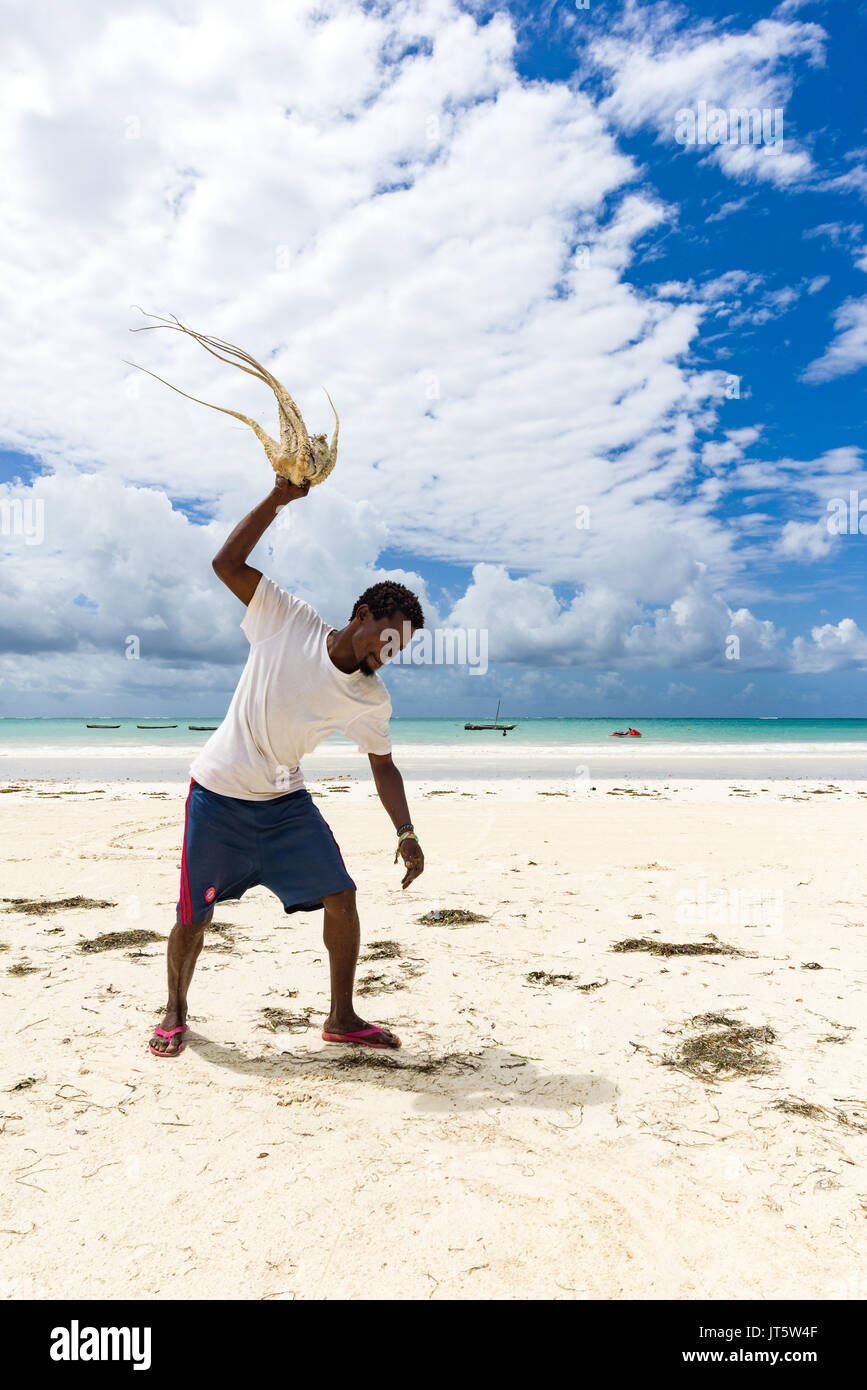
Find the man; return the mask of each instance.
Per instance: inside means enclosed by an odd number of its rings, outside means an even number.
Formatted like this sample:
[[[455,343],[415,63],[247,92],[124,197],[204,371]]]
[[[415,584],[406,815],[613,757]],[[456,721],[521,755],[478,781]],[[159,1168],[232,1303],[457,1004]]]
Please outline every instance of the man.
[[[401,585],[385,581],[370,588],[356,601],[349,624],[332,630],[309,605],[286,592],[245,561],[284,504],[306,495],[310,483],[297,486],[279,476],[271,493],[234,530],[213,561],[215,573],[248,608],[241,624],[252,648],[224,721],[193,762],[187,804],[177,920],[168,940],[168,1003],[161,1027],[155,1029],[149,1050],[160,1058],[176,1057],[183,1049],[188,989],[214,904],[262,883],[281,898],[286,912],[324,908],[324,941],[330,960],[331,1003],[321,1036],[328,1041],[397,1049],[401,1040],[387,1029],[369,1024],[355,1012],[352,995],[360,935],[356,892],[331,831],[305,787],[299,761],[335,730],[343,733],[368,755],[379,798],[395,826],[405,869],[403,889],[423,872],[424,858],[411,824],[401,775],[392,760],[389,729],[390,699],[377,671],[425,621],[417,596]]]

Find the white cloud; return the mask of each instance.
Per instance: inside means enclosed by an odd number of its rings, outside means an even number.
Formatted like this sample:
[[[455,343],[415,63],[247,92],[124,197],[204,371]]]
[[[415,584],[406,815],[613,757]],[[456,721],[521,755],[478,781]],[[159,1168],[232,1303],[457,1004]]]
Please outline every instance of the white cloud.
[[[810,239],[818,238],[829,240],[833,246],[850,246],[861,237],[864,225],[857,223],[827,222],[818,225],[803,232],[803,239]]]
[[[718,210],[713,213],[708,215],[705,220],[709,224],[724,220],[729,216],[743,209],[750,201],[750,197],[744,197],[735,200],[724,202]]]
[[[681,148],[674,140],[678,111],[698,108],[699,101],[730,111],[784,109],[782,140],[774,136],[774,143],[695,145],[688,148],[715,163],[731,178],[767,180],[781,186],[805,181],[814,171],[812,160],[785,121],[785,108],[793,90],[792,69],[797,60],[813,66],[824,64],[825,33],[818,25],[791,19],[786,11],[758,22],[739,34],[661,0],[649,7],[627,0],[622,17],[614,26],[589,44],[591,64],[606,75],[609,91],[600,108],[616,126],[629,132],[649,127],[678,154]]]
[[[758,427],[746,427],[725,432],[723,441],[709,441],[702,448],[702,463],[707,467],[713,469],[738,461],[743,457],[744,451],[759,439],[761,432]]]
[[[801,375],[801,380],[812,383],[819,383],[852,373],[867,364],[867,297],[848,299],[837,308],[834,317],[835,337],[821,356],[810,363]],[[844,246],[850,251],[856,268],[867,273],[867,247],[863,242],[863,226],[857,223],[843,224],[821,224],[809,234],[827,236],[835,246]],[[821,284],[827,283],[827,277],[822,277]]]
[[[857,446],[844,446],[828,450],[817,459],[809,460],[780,459],[772,461],[740,459],[726,477],[730,488],[754,493],[771,492],[784,501],[788,496],[797,500],[800,493],[822,502],[823,512],[826,501],[832,497],[847,495],[850,488],[867,489],[867,470],[864,465],[864,451]]]
[[[72,652],[86,652],[94,672],[104,656],[116,678],[149,681],[156,666],[185,671],[187,681],[201,664],[235,667],[247,648],[239,627],[242,609],[212,573],[210,562],[228,530],[224,524],[197,525],[175,508],[162,490],[126,484],[105,474],[85,474],[66,469],[26,486],[0,486],[0,506],[16,500],[24,504],[20,534],[7,522],[0,543],[4,561],[0,570],[0,649],[23,658],[39,653],[60,653],[58,681]],[[374,562],[388,530],[369,502],[322,491],[285,508],[250,560],[279,574],[283,582],[336,623],[345,621],[358,594],[385,574]],[[437,615],[419,575],[390,568],[388,573],[413,586],[435,622]],[[128,636],[140,638],[141,664],[125,659]],[[40,509],[40,526],[29,524],[34,502]],[[339,565],[334,558],[334,535],[340,535]]]
[[[793,644],[794,670],[804,673],[826,672],[850,666],[864,667],[867,662],[867,636],[852,619],[846,618],[837,623],[814,627],[811,632],[812,644],[801,638],[796,638]]]
[[[789,521],[784,524],[777,549],[781,558],[792,560],[811,561],[824,559],[833,547],[835,538],[828,530],[827,517],[811,522],[803,522]]]
[[[719,595],[711,591],[700,573],[685,591],[666,605],[644,614],[636,601],[600,585],[589,587],[566,605],[559,604],[551,588],[528,579],[513,580],[502,566],[479,565],[473,568],[473,582],[450,616],[457,625],[491,629],[490,661],[521,662],[543,659],[555,665],[601,667],[617,664],[629,669],[726,668],[726,640],[735,634],[741,642],[743,663],[747,667],[784,665],[779,634],[772,623],[756,619],[746,608],[733,612]]]
[[[859,299],[847,299],[837,310],[834,316],[835,337],[822,356],[811,362],[801,375],[801,379],[810,383],[819,383],[852,373],[867,364],[867,297]]]

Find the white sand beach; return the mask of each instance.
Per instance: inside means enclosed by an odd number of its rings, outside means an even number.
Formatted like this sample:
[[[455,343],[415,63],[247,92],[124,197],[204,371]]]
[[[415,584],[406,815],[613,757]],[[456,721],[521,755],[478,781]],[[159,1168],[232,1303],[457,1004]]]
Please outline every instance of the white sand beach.
[[[146,1041],[164,1002],[164,942],[84,952],[79,944],[110,932],[169,933],[176,897],[185,785],[28,782],[0,797],[5,864],[0,921],[0,993],[5,1041],[0,1102],[2,1295],[7,1298],[471,1299],[864,1298],[867,1294],[867,1052],[864,1038],[867,920],[859,835],[867,782],[603,780],[407,781],[428,866],[422,880],[401,893],[390,828],[368,777],[311,782],[358,884],[362,931],[358,1008],[401,1033],[397,1055],[325,1045],[319,1033],[328,993],[320,914],[287,916],[264,889],[219,907],[191,987],[189,1045],[176,1061],[152,1058]],[[694,955],[611,949],[628,942],[716,947]],[[483,922],[419,924],[418,917],[450,908],[479,914]],[[37,906],[80,897],[110,906]],[[270,1008],[291,1015],[275,1032],[268,1025]]]

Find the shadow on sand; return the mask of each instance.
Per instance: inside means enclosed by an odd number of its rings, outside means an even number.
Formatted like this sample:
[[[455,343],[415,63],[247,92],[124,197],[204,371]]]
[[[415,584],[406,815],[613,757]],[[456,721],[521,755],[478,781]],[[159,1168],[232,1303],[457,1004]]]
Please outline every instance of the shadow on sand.
[[[206,1062],[248,1076],[257,1076],[272,1082],[315,1082],[319,1078],[340,1082],[363,1081],[375,1087],[414,1092],[422,1109],[440,1111],[483,1109],[492,1103],[563,1112],[575,1107],[605,1105],[617,1097],[616,1085],[605,1077],[579,1073],[547,1073],[535,1066],[535,1059],[523,1059],[497,1046],[481,1048],[478,1052],[414,1053],[403,1047],[395,1054],[378,1050],[342,1049],[342,1045],[323,1044],[321,1049],[295,1052],[285,1049],[278,1054],[249,1056],[238,1046],[218,1043],[197,1034],[187,1034],[187,1049],[201,1053]]]

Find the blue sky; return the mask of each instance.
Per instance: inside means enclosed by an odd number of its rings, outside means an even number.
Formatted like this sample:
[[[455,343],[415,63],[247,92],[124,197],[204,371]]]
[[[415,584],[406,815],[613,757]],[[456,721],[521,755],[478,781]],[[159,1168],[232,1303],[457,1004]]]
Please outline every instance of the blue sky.
[[[863,429],[867,350],[867,108],[858,58],[867,50],[867,6],[839,2],[741,6],[599,3],[362,5],[337,1],[280,15],[254,0],[243,25],[232,5],[142,4],[120,14],[96,0],[49,32],[30,8],[12,10],[10,83],[2,99],[14,142],[3,229],[10,353],[0,416],[1,547],[0,715],[224,709],[245,653],[235,604],[210,575],[209,558],[228,529],[268,487],[268,466],[252,434],[128,369],[128,356],[197,395],[250,413],[271,428],[272,403],[176,335],[128,335],[138,305],[180,317],[270,360],[315,429],[329,428],[325,383],[342,413],[340,457],[334,475],[269,535],[261,565],[338,624],[365,585],[391,573],[418,588],[433,625],[485,629],[492,663],[484,676],[451,667],[395,669],[387,676],[397,714],[477,714],[501,697],[513,714],[861,715],[867,654],[862,535],[829,532],[827,503],[854,490],[867,506]],[[783,111],[782,148],[679,145],[676,112],[702,103]],[[140,636],[141,660],[125,659],[127,635]]]

